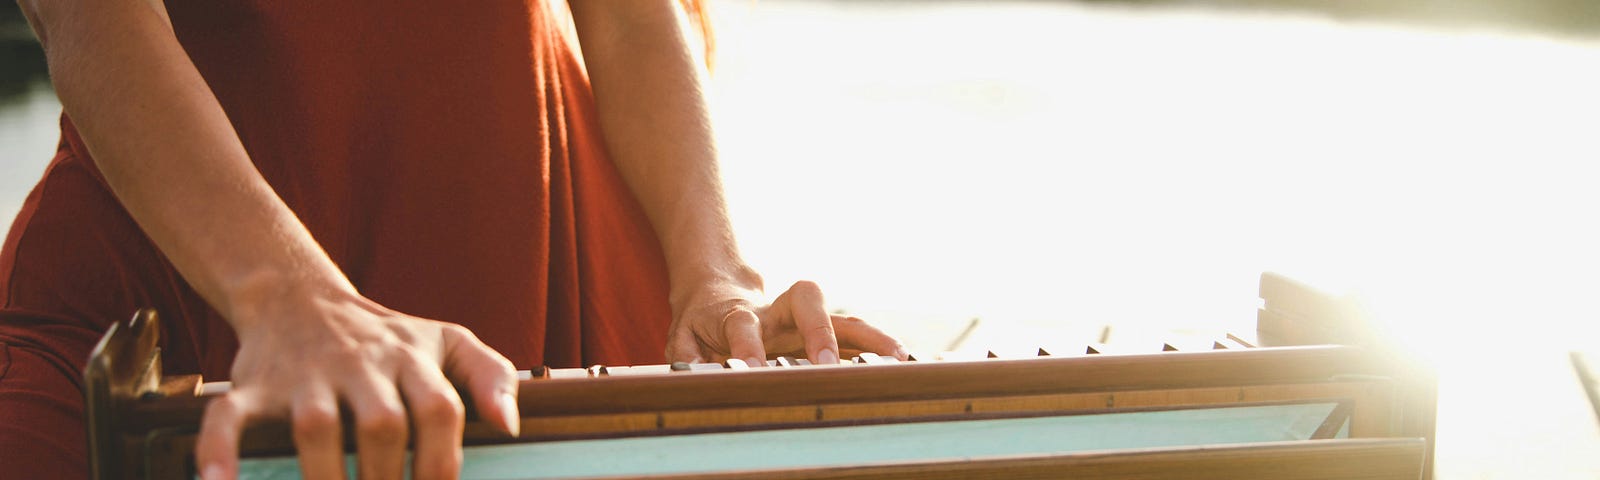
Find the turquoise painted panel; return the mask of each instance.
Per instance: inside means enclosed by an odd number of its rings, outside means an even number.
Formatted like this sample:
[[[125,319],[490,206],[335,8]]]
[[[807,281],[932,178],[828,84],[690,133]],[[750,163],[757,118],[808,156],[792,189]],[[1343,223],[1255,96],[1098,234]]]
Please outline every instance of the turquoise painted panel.
[[[669,473],[701,473],[733,470],[831,466],[939,459],[1075,452],[1099,450],[1302,440],[1307,440],[1336,408],[1334,403],[1234,407],[1047,417],[955,421],[570,441],[470,447],[465,450],[463,479],[523,479],[572,478]],[[294,457],[249,459],[241,462],[241,479],[299,479]]]

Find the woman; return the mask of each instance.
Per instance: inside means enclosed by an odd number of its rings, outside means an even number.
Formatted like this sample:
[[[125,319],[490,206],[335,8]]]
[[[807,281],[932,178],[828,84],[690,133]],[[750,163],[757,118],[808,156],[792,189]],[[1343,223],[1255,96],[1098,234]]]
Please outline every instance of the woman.
[[[459,469],[462,404],[451,383],[469,391],[479,412],[516,434],[515,369],[534,365],[633,364],[737,358],[759,361],[771,353],[802,352],[816,363],[836,363],[841,347],[904,355],[892,338],[855,319],[828,315],[817,286],[802,281],[768,304],[760,302],[761,278],[739,256],[727,221],[701,89],[702,74],[682,35],[683,13],[672,1],[473,2],[461,6],[387,1],[317,2],[173,0],[162,3],[23,0],[24,9],[44,45],[64,111],[62,148],[10,231],[0,263],[0,343],[11,363],[0,379],[0,464],[26,479],[83,473],[82,405],[75,379],[90,346],[107,324],[152,306],[168,320],[163,349],[167,370],[233,379],[235,389],[210,405],[195,454],[204,479],[234,477],[238,436],[246,425],[272,418],[292,421],[301,466],[309,479],[342,477],[340,406],[351,411],[362,478],[397,478],[405,466],[406,438],[414,438],[416,478],[450,478]]]

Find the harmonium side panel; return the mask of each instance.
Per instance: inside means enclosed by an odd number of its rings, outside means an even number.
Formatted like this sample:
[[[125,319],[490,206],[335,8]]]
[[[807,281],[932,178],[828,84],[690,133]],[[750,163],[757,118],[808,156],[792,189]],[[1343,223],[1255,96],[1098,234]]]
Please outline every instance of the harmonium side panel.
[[[617,476],[653,478],[659,475],[815,470],[821,471],[868,466],[949,464],[955,459],[994,460],[1024,458],[1062,459],[1114,451],[1167,451],[1224,447],[1265,447],[1284,442],[1321,441],[1334,435],[1328,420],[1340,405],[1326,402],[1293,402],[1269,405],[1209,407],[1059,416],[1019,416],[992,418],[951,418],[908,423],[840,424],[770,430],[724,430],[665,436],[630,436],[477,446],[466,448],[465,478],[588,478]],[[292,456],[244,461],[245,472],[260,478],[290,478],[298,468]],[[1334,443],[1369,440],[1341,440]]]
[[[1252,478],[1283,480],[1414,480],[1421,477],[1422,439],[1361,439],[1357,440],[1323,440],[1250,445],[1206,446],[1008,458],[968,459],[892,465],[875,465],[812,469],[747,471],[707,474],[652,476],[653,480],[683,480],[692,479],[725,480],[756,478],[779,480],[903,480],[1038,479],[1120,480],[1134,478],[1152,480],[1231,480]]]
[[[1257,338],[1262,346],[1284,346],[1330,344],[1363,346],[1375,361],[1386,363],[1389,367],[1385,375],[1393,379],[1393,400],[1389,405],[1392,422],[1389,428],[1397,435],[1429,438],[1427,476],[1431,478],[1431,462],[1436,426],[1437,386],[1436,375],[1429,366],[1382,332],[1358,299],[1352,296],[1335,296],[1276,273],[1266,272],[1260,276],[1259,293],[1262,305],[1257,312]]]

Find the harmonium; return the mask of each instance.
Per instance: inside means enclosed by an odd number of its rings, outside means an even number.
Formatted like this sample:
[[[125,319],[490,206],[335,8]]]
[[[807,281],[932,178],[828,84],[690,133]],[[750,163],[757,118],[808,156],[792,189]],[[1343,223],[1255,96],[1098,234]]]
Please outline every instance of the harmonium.
[[[462,478],[777,478],[781,479],[866,478],[1414,479],[1430,477],[1436,383],[1428,369],[1375,339],[1346,303],[1271,273],[1263,275],[1255,336],[1230,335],[1198,348],[1172,344],[1147,352],[1100,352],[1092,343],[1071,351],[1039,350],[1024,355],[949,361],[920,357],[904,362],[864,353],[847,364],[820,366],[782,357],[761,368],[709,364],[537,369],[520,383],[521,437],[508,439],[468,414]],[[106,333],[85,371],[92,472],[100,479],[195,479],[192,450],[200,418],[216,387],[192,375],[162,375],[155,314],[144,311]],[[250,428],[241,441],[241,478],[299,478],[288,426],[268,424]]]

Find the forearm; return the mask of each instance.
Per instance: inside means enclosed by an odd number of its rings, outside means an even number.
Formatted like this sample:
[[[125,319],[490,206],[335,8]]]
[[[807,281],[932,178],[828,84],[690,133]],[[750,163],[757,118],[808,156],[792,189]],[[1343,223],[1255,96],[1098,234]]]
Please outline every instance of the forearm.
[[[238,327],[257,304],[287,288],[350,289],[347,281],[254,167],[222,109],[176,39],[160,7],[142,2],[75,2],[60,0],[25,5],[44,43],[58,94],[111,188],[127,210],[185,278],[204,297]]]
[[[704,72],[692,55],[682,31],[683,19],[676,3],[670,0],[636,1],[583,1],[571,2],[608,149],[623,178],[640,201],[661,242],[667,258],[676,303],[683,287],[711,280],[729,280],[759,288],[760,278],[740,258],[726,211],[713,138],[702,89]]]

